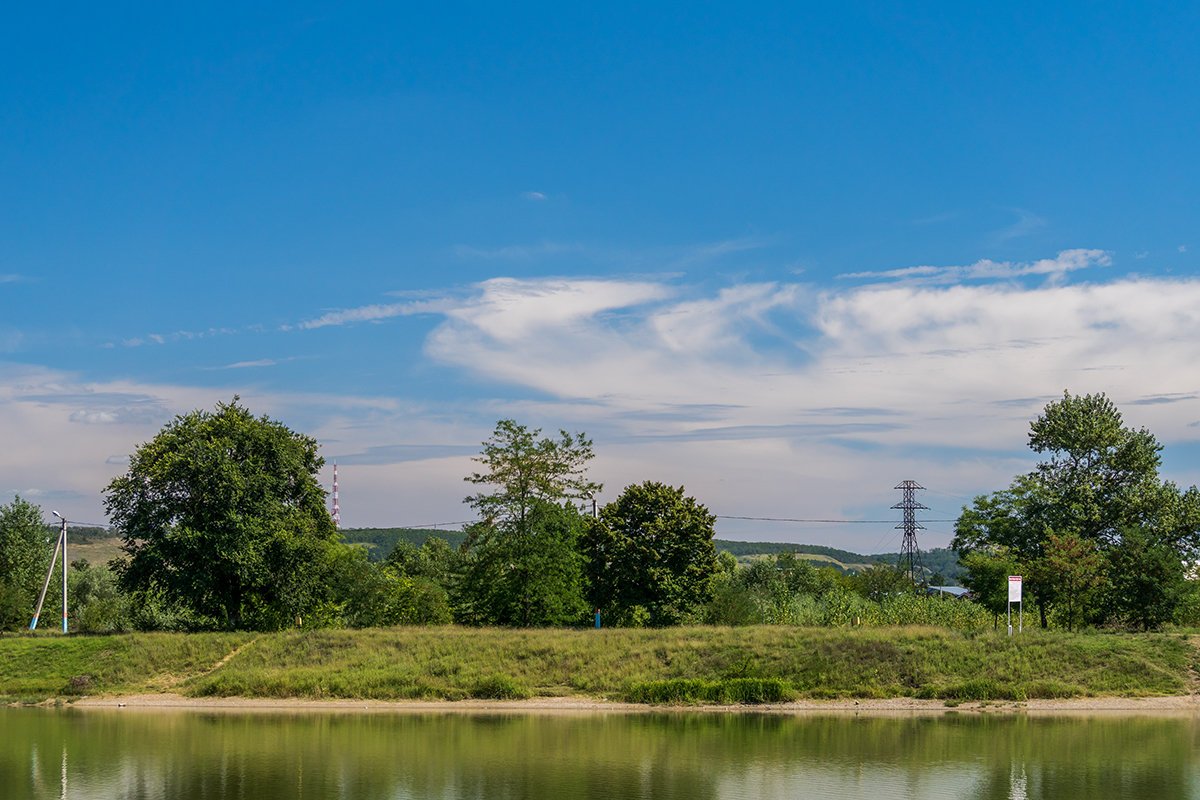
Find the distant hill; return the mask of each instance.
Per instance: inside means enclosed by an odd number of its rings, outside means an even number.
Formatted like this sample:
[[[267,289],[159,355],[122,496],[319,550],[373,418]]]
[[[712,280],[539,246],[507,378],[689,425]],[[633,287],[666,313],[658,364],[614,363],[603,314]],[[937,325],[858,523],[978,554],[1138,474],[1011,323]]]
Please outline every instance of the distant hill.
[[[842,572],[856,571],[878,564],[898,564],[899,553],[867,555],[825,546],[772,542],[749,542],[715,539],[714,543],[718,550],[725,550],[738,557],[740,561],[745,562],[761,556],[772,556],[785,552],[793,552],[823,566],[830,566]],[[947,581],[947,585],[956,585],[962,570],[958,563],[957,553],[947,548],[936,548],[920,553],[921,564],[929,575],[938,573]]]
[[[430,537],[436,537],[444,540],[453,548],[458,549],[467,536],[460,531],[433,529],[383,528],[354,528],[339,531],[347,543],[363,545],[367,550],[369,561],[383,561],[402,539],[419,548]]]
[[[763,556],[772,556],[785,552],[793,552],[823,566],[828,566],[843,572],[857,571],[878,564],[897,564],[899,553],[866,555],[827,546],[772,542],[749,542],[714,539],[714,545],[719,550],[726,550],[744,562]],[[384,560],[399,541],[406,540],[419,548],[429,537],[443,538],[453,548],[459,548],[466,537],[463,532],[434,529],[375,528],[361,528],[341,530],[345,542],[363,545],[367,550],[370,561]],[[954,551],[945,547],[921,552],[921,561],[928,574],[940,573],[950,585],[955,585],[961,571]]]

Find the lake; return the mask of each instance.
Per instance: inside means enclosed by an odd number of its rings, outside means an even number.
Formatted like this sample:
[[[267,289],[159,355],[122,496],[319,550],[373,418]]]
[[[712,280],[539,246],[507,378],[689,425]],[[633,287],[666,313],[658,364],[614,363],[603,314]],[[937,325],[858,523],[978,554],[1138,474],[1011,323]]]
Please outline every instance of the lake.
[[[390,712],[254,713],[0,708],[0,795],[7,800],[50,798],[162,800],[440,798],[504,799],[739,798],[927,798],[1200,799],[1199,720],[1191,716],[1028,716],[1020,714],[875,715],[658,713],[652,714],[417,714]]]

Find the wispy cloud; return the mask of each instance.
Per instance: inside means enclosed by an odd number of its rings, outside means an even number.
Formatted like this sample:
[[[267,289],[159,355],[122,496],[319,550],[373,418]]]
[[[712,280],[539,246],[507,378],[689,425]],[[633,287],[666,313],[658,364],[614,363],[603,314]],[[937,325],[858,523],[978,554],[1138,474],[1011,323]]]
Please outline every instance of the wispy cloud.
[[[215,370],[243,369],[248,368],[259,368],[276,366],[278,362],[272,359],[265,359],[242,361],[216,367],[211,367],[206,369]]]
[[[1052,281],[1058,280],[1070,272],[1098,266],[1107,266],[1111,264],[1111,255],[1105,251],[1096,249],[1074,249],[1061,251],[1056,257],[1029,262],[997,262],[987,258],[965,266],[919,266],[880,271],[846,273],[836,276],[841,279],[859,279],[903,281],[913,283],[950,283],[972,280],[1002,280],[1030,276],[1045,276]]]
[[[137,347],[149,345],[162,345],[182,341],[211,338],[221,336],[235,335],[239,331],[231,328],[211,328],[201,331],[185,331],[181,330],[166,334],[152,333],[130,338],[122,339],[121,344],[127,347]]]
[[[444,312],[453,305],[449,300],[428,300],[423,301],[382,304],[375,304],[328,312],[314,319],[302,322],[295,326],[283,326],[283,330],[290,330],[294,327],[305,330],[363,322],[376,322],[391,318],[409,315]]]
[[[537,201],[542,201],[547,199],[547,195],[538,191],[526,191],[521,194],[522,199]]]

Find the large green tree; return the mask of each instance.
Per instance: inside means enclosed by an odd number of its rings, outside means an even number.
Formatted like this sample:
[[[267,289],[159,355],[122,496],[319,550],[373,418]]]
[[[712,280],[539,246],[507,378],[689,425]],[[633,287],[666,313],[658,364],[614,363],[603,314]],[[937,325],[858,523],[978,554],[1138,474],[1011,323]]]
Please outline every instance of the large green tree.
[[[710,598],[718,563],[713,541],[715,518],[697,500],[684,494],[684,489],[648,481],[627,487],[616,501],[604,506],[585,534],[582,548],[587,561],[589,600],[606,618],[618,624],[669,625],[679,623],[686,614],[698,613]]]
[[[567,624],[579,621],[586,611],[582,593],[582,566],[576,544],[582,522],[572,503],[594,497],[602,487],[586,477],[586,466],[593,456],[591,441],[584,435],[560,431],[558,437],[542,437],[540,429],[530,429],[511,419],[500,420],[476,460],[484,468],[464,479],[472,484],[492,487],[465,499],[482,518],[468,529],[467,545],[472,551],[462,566],[463,573],[455,591],[460,619],[467,622],[526,626]]]
[[[324,504],[324,493],[316,478],[322,463],[315,440],[264,416],[255,416],[235,399],[218,404],[214,412],[199,410],[177,417],[132,455],[127,473],[113,480],[105,490],[105,507],[121,536],[127,557],[116,565],[123,587],[148,599],[182,608],[199,627],[284,627],[319,604],[324,593],[323,577],[338,535]]]
[[[1029,447],[1044,457],[1032,472],[1017,476],[1007,490],[978,497],[958,518],[953,546],[968,565],[970,553],[1001,548],[1030,578],[1028,588],[1035,597],[1045,626],[1048,610],[1059,604],[1071,604],[1066,618],[1076,620],[1086,616],[1064,592],[1078,593],[1079,589],[1068,581],[1055,580],[1048,545],[1053,535],[1092,544],[1110,560],[1131,531],[1170,551],[1176,561],[1193,560],[1200,545],[1200,492],[1194,486],[1184,491],[1159,477],[1161,446],[1148,430],[1127,428],[1114,404],[1104,394],[1072,395],[1067,391],[1061,400],[1050,403],[1030,426]]]
[[[50,537],[39,507],[15,495],[11,503],[0,507],[0,628],[10,629],[28,624],[33,612],[39,590],[47,569],[53,548],[47,543]]]

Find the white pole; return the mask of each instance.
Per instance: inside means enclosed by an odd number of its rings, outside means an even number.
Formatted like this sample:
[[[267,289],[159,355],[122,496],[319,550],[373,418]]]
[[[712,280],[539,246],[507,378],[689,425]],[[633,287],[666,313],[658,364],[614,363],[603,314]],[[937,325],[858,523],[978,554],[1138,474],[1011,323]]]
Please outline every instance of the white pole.
[[[67,585],[68,571],[66,519],[62,518],[61,537],[62,547],[62,629],[65,634],[68,629],[68,590]]]
[[[37,625],[48,588],[49,583],[52,577],[56,561],[63,542],[63,535],[61,532],[57,539],[54,552],[35,611],[33,618],[30,625],[30,630],[36,630]]]

